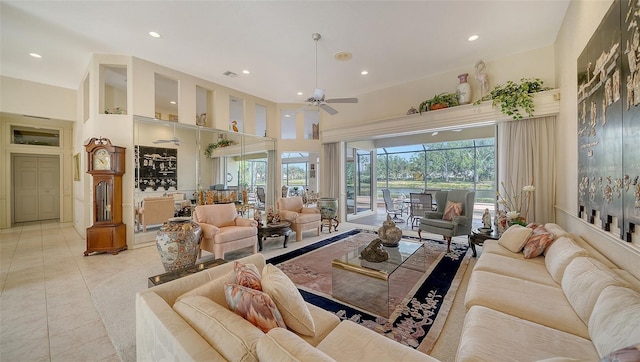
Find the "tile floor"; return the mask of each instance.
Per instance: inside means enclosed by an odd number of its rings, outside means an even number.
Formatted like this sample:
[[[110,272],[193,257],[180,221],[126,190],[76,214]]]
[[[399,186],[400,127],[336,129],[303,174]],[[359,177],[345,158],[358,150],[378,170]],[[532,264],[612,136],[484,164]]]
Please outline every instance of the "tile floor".
[[[0,229],[0,361],[120,361],[91,298],[91,292],[102,280],[113,274],[129,269],[161,263],[155,246],[127,250],[116,255],[100,254],[84,257],[85,242],[71,225],[52,221],[20,224],[8,229]],[[304,241],[298,245],[290,245],[286,252],[328,236],[326,232],[317,237],[306,234]],[[377,229],[380,225],[358,225],[344,223],[339,226],[340,232],[356,227]],[[280,249],[264,253],[266,258],[286,250]]]

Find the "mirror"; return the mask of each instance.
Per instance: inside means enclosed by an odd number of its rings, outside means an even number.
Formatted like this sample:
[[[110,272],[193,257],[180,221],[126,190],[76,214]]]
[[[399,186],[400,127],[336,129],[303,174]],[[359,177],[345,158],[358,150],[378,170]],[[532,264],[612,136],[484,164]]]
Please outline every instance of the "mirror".
[[[156,73],[154,77],[155,101],[155,118],[157,119],[177,122],[178,118],[179,86],[178,81]]]
[[[134,216],[135,244],[153,242],[158,229],[169,217],[180,216],[190,216],[192,209],[198,202],[199,191],[207,191],[216,188],[228,191],[229,196],[232,190],[236,198],[225,201],[243,203],[242,193],[246,190],[249,203],[255,199],[255,191],[257,187],[272,188],[268,178],[269,174],[274,175],[275,159],[272,155],[276,147],[274,139],[218,130],[179,123],[170,123],[144,117],[134,116],[134,123]],[[145,207],[145,199],[163,197],[173,198],[171,202]],[[250,207],[242,217],[252,217],[254,208]]]

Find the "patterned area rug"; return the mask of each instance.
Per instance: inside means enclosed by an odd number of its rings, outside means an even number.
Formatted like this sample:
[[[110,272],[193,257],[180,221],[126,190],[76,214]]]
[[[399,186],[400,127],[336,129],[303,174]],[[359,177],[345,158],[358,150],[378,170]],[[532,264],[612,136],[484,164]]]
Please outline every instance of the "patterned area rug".
[[[418,252],[406,261],[401,268],[391,275],[389,295],[390,315],[386,318],[335,299],[331,295],[331,261],[361,245],[365,245],[378,236],[375,232],[356,229],[331,237],[297,250],[270,259],[266,262],[276,265],[286,273],[298,287],[306,301],[334,313],[342,319],[349,319],[399,342],[426,353],[430,352],[441,331],[461,280],[469,262],[467,245],[451,244],[451,252],[446,253],[446,242],[424,238],[425,253]],[[418,241],[416,237],[404,236],[403,240]],[[356,303],[362,305],[367,303]]]

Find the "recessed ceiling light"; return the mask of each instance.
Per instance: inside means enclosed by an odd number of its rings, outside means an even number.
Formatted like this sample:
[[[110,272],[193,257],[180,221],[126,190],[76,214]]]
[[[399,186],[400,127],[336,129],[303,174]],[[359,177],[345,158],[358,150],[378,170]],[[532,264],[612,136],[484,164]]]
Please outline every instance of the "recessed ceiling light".
[[[36,53],[32,53],[34,52],[28,54],[31,55],[29,56],[40,59],[43,57],[40,54]]]
[[[243,74],[250,74],[250,71],[245,69],[245,70],[242,71]]]
[[[478,39],[480,37],[476,34],[473,35],[468,38],[468,41],[472,42]]]
[[[437,132],[438,131],[434,132],[433,131],[432,136],[435,136],[439,133]]]
[[[347,61],[351,59],[352,59],[352,55],[350,52],[344,51],[343,51],[336,53],[334,56],[335,59],[339,61]]]
[[[289,114],[285,114],[285,117],[291,117],[291,115]]]
[[[175,105],[176,103],[176,101],[170,101],[171,104]]]
[[[367,75],[369,72],[367,70],[363,70],[362,72],[361,70],[361,75]]]
[[[161,35],[158,33],[154,31],[150,31],[148,34],[152,37],[157,38],[161,38]]]
[[[302,94],[303,96],[303,92],[299,91],[298,93],[297,91],[297,95],[301,96]]]

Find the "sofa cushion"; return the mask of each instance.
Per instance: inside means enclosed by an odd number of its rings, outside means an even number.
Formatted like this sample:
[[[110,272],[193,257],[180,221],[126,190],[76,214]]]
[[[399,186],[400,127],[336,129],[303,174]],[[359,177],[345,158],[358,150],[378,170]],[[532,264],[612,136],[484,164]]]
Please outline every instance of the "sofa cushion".
[[[560,286],[551,278],[543,262],[531,262],[539,258],[529,259],[519,259],[497,254],[483,252],[481,256],[477,261],[473,271],[487,271],[495,273],[527,280],[542,284],[556,287]]]
[[[215,242],[220,244],[235,241],[241,239],[249,238],[257,235],[257,227],[230,226],[228,227],[221,227],[220,232],[215,235]]]
[[[640,293],[628,288],[616,286],[609,286],[602,291],[593,309],[589,322],[589,333],[594,344],[598,351],[600,356],[604,356],[612,352],[639,342],[640,337]]]
[[[340,318],[335,314],[312,304],[307,303],[307,307],[311,315],[314,322],[315,332],[315,336],[307,336],[299,334],[300,337],[312,346],[316,346],[334,329],[340,324]]]
[[[570,238],[565,236],[559,238],[552,243],[547,250],[544,258],[547,269],[554,280],[559,284],[562,282],[562,279],[565,269],[568,265],[575,257],[588,255],[587,251],[575,244]]]
[[[280,198],[279,203],[279,208],[283,210],[287,210],[296,212],[300,213],[303,207],[303,202],[302,197],[298,196],[294,196],[296,197],[292,197]]]
[[[261,291],[262,290],[261,277],[260,273],[256,266],[252,264],[245,264],[235,261],[234,264],[235,278],[236,284],[249,288]]]
[[[514,253],[510,251],[506,248],[500,245],[497,240],[488,239],[484,241],[482,248],[482,255],[489,253],[494,254],[505,256],[518,260],[528,262],[534,263],[538,263],[544,266],[544,257],[540,256],[535,258],[525,259],[523,253]]]
[[[532,229],[528,228],[518,225],[513,225],[506,230],[502,235],[498,241],[499,244],[507,249],[512,252],[517,253],[521,251],[532,232]]]
[[[456,361],[531,361],[542,360],[557,357],[571,358],[583,361],[597,361],[599,357],[597,352],[590,340],[552,328],[506,314],[486,307],[474,306],[466,314],[456,357]]]
[[[344,320],[316,347],[332,358],[339,361],[394,361],[398,362],[405,361],[437,361],[437,360],[423,353],[395,341],[349,320]]]
[[[640,343],[620,349],[612,352],[602,358],[599,362],[636,362],[640,361]]]
[[[257,361],[258,359],[255,353],[257,343],[264,333],[241,317],[207,298],[200,296],[190,296],[181,299],[174,304],[173,308],[185,320],[214,348],[227,360],[234,361]]]
[[[315,336],[315,327],[313,319],[302,296],[293,282],[289,279],[287,275],[278,268],[268,263],[263,269],[262,276],[263,290],[272,298],[281,314],[287,327],[300,334],[311,336]]]
[[[572,307],[566,299],[562,290],[559,286],[551,286],[512,277],[484,271],[474,271],[471,276],[465,298],[465,305],[467,309],[477,305],[489,308],[527,320],[585,338],[589,338],[589,332],[586,325],[575,312]]]
[[[625,270],[621,269],[613,268],[615,269],[611,269],[614,273],[627,282],[632,289],[638,292],[640,292],[640,280],[636,279],[632,274]]]
[[[277,327],[287,328],[281,315],[272,299],[264,292],[244,287],[234,284],[225,284],[225,296],[230,309],[256,326],[266,333],[271,329]]]
[[[455,216],[459,216],[462,215],[463,209],[463,203],[461,202],[453,202],[449,200],[447,200],[446,206],[442,218],[443,220],[452,221]]]
[[[218,227],[230,226],[234,226],[237,215],[237,211],[235,205],[230,203],[231,204],[224,204],[202,205],[196,207],[194,211],[194,220],[199,223],[204,223],[214,225]]]
[[[183,294],[176,299],[179,300],[191,296],[201,296],[206,297],[218,304],[226,308],[228,308],[225,295],[224,288],[225,283],[234,283],[236,274],[233,270],[226,274],[218,278],[205,283]]]
[[[627,286],[627,284],[612,271],[603,264],[595,259],[588,257],[575,257],[569,264],[565,270],[562,281],[562,288],[568,301],[576,312],[585,323],[588,323],[591,314],[594,306],[599,296],[603,289],[610,285]]]
[[[312,346],[295,334],[283,328],[274,328],[259,339],[256,350],[259,360],[266,361],[277,361],[281,362],[292,361],[298,362],[307,361],[336,361],[321,351]]]

